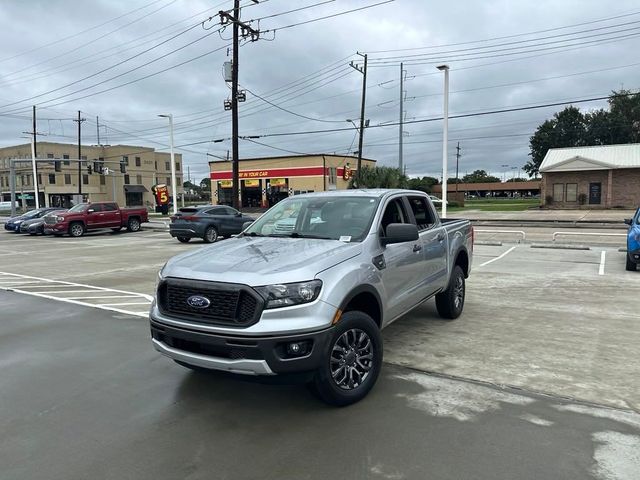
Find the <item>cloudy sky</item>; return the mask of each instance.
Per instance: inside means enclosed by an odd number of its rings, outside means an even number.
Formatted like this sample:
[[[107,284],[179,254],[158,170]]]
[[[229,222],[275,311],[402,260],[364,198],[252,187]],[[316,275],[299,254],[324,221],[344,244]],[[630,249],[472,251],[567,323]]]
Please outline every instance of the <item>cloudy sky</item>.
[[[247,101],[241,105],[240,134],[259,138],[240,140],[240,158],[281,155],[286,152],[343,154],[357,150],[356,130],[346,119],[359,121],[362,75],[348,64],[352,61],[362,65],[361,53],[368,53],[367,99],[364,156],[385,165],[398,166],[400,62],[404,62],[405,88],[404,162],[409,175],[441,176],[443,76],[435,67],[446,62],[450,67],[450,116],[472,114],[605,96],[612,90],[640,88],[640,4],[632,0],[611,3],[598,0],[474,0],[461,1],[392,0],[302,0],[295,2],[280,0],[243,1],[242,19],[262,31],[259,42],[244,41],[240,49],[240,84],[247,92]],[[157,114],[173,113],[176,141],[195,182],[207,175],[209,154],[224,157],[230,148],[231,116],[222,106],[230,91],[223,77],[223,63],[230,59],[231,27],[221,27],[217,11],[232,8],[233,1],[201,0],[29,0],[0,1],[0,146],[24,143],[22,132],[31,129],[31,104],[38,107],[38,129],[50,141],[74,143],[77,111],[82,110],[84,140],[97,144],[96,116],[100,117],[100,143],[153,146],[168,151],[168,123]],[[455,146],[461,142],[460,175],[478,168],[511,178],[528,159],[528,139],[538,124],[563,107],[549,107],[450,119],[450,175],[455,175]],[[586,110],[606,106],[605,100],[575,104]]]

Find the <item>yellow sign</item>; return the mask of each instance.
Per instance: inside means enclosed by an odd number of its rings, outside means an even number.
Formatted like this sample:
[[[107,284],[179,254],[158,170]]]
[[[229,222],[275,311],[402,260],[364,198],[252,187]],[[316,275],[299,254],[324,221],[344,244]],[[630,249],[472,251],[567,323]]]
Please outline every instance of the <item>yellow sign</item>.
[[[243,180],[245,188],[246,187],[259,187],[260,185],[260,180]]]
[[[286,179],[282,178],[274,178],[270,180],[270,186],[273,187],[286,187]]]
[[[220,187],[223,188],[232,188],[233,184],[234,183],[230,180],[223,180],[218,182]]]

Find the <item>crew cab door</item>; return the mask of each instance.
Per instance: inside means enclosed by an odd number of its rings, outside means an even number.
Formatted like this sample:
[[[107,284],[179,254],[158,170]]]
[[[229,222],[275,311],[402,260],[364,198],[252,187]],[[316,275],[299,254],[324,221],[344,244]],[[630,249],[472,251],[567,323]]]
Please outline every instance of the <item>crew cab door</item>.
[[[121,213],[116,203],[106,203],[101,206],[103,206],[104,214],[103,218],[104,222],[103,227],[108,227],[112,228],[121,226],[122,223],[121,218]]]
[[[443,225],[438,221],[437,216],[432,206],[425,197],[417,195],[407,197],[415,222],[418,227],[419,233],[424,259],[424,266],[422,284],[421,289],[426,295],[430,295],[440,289],[446,287],[447,279],[447,233]]]
[[[426,296],[421,288],[424,281],[425,258],[421,239],[414,241],[387,245],[382,247],[383,267],[380,271],[384,290],[386,296],[387,312],[386,319],[390,321],[407,311],[418,303]],[[386,204],[378,226],[378,233],[380,237],[384,236],[388,225],[392,223],[414,223],[407,206],[402,196],[389,199]]]
[[[86,214],[86,229],[93,229],[102,228],[104,221],[104,215],[103,208],[102,204],[90,204],[87,209]]]

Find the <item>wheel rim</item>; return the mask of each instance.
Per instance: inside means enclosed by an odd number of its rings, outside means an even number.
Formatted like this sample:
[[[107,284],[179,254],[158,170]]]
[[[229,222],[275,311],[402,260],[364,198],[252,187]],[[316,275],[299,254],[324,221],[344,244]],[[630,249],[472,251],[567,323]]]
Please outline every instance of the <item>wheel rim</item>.
[[[130,226],[131,230],[137,231],[139,228],[139,223],[137,220],[133,220],[130,222]]]
[[[464,281],[462,277],[458,276],[455,281],[454,288],[454,304],[456,309],[461,309],[464,299]]]
[[[332,349],[330,359],[330,367],[332,379],[338,387],[344,390],[353,390],[361,386],[368,377],[373,366],[374,347],[370,337],[367,333],[359,329],[351,329],[344,332],[335,342]]]
[[[209,229],[207,232],[207,240],[210,242],[215,242],[215,241],[217,238],[217,231],[216,233],[215,229]]]
[[[75,236],[80,236],[82,233],[82,227],[79,225],[73,225],[71,231],[72,235]]]

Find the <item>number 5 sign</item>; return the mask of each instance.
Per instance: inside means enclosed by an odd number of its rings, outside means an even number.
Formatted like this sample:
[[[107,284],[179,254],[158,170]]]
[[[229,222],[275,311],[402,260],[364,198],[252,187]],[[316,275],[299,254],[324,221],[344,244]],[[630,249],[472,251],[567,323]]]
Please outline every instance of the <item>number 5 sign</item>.
[[[154,194],[158,205],[164,205],[168,204],[169,200],[168,187],[162,184],[152,186],[152,191]]]

